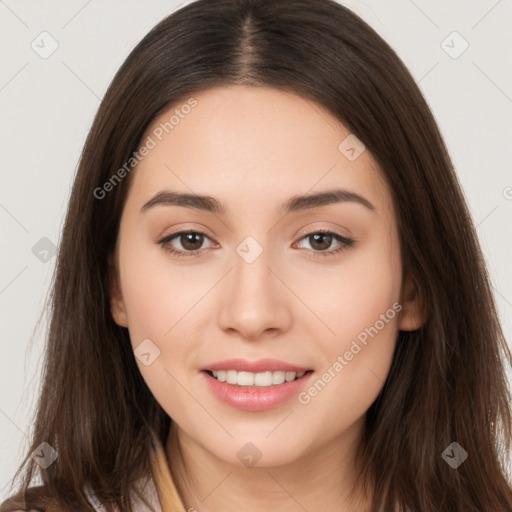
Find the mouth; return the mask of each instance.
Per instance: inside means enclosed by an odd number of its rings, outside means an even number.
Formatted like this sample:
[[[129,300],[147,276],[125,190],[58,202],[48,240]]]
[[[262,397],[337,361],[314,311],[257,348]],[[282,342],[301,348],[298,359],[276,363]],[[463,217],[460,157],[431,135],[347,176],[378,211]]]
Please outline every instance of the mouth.
[[[292,365],[275,360],[261,360],[257,363],[238,360],[231,360],[209,365],[200,371],[207,388],[210,392],[227,405],[242,411],[253,412],[270,410],[289,401],[307,385],[313,374],[314,370]],[[234,366],[240,368],[235,371]],[[247,371],[249,368],[255,371]]]
[[[265,371],[256,373],[245,371],[238,371],[234,370],[204,370],[208,375],[217,381],[239,387],[253,387],[266,388],[279,386],[285,383],[296,381],[313,372],[313,370],[309,370],[297,372],[280,370],[276,371]]]
[[[270,410],[288,402],[304,388],[313,377],[314,369],[287,361],[270,358],[263,358],[255,360],[244,358],[234,358],[221,361],[208,363],[199,370],[204,383],[209,391],[221,401],[230,406],[239,410],[253,412]]]
[[[225,404],[236,409],[247,412],[268,411],[288,402],[308,385],[308,381],[312,378],[313,370],[302,370],[298,372],[280,370],[270,371],[264,371],[256,373],[244,371],[230,370],[209,370],[203,369],[200,373],[203,377],[207,388],[215,396]]]

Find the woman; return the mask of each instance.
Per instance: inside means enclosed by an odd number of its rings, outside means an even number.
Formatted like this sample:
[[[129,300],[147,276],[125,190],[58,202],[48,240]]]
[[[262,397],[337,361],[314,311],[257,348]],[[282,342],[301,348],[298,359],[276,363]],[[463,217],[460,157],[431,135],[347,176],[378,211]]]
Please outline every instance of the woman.
[[[476,233],[448,155],[432,115],[411,76],[391,48],[363,20],[331,0],[268,1],[260,0],[206,2],[201,0],[180,9],[157,25],[130,54],[108,89],[87,139],[71,197],[58,257],[43,389],[22,486],[1,510],[134,510],[191,511],[242,510],[475,511],[512,511],[512,489],[505,470],[511,442],[511,412],[505,370],[509,352],[500,327]],[[44,485],[30,488],[31,476],[40,474]]]

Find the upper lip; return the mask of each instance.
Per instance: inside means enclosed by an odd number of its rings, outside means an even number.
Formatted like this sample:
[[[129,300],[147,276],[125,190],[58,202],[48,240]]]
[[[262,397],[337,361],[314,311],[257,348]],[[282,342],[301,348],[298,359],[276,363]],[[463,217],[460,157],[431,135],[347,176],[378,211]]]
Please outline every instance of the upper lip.
[[[227,370],[245,371],[255,373],[269,371],[281,371],[296,372],[296,373],[309,371],[310,368],[300,366],[284,362],[279,360],[266,358],[253,361],[240,358],[236,358],[213,363],[205,366],[200,370],[208,370],[212,371]]]

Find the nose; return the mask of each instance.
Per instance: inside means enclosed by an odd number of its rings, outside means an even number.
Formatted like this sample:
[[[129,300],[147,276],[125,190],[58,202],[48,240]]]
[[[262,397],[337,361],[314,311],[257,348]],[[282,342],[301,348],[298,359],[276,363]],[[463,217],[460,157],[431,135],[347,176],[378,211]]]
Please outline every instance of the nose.
[[[264,249],[253,261],[245,256],[243,252],[236,252],[232,257],[233,268],[227,276],[219,293],[220,297],[220,306],[218,320],[220,328],[232,335],[237,335],[246,340],[253,341],[275,336],[290,328],[292,315],[290,309],[293,296],[279,275],[278,266],[273,263],[269,250]]]

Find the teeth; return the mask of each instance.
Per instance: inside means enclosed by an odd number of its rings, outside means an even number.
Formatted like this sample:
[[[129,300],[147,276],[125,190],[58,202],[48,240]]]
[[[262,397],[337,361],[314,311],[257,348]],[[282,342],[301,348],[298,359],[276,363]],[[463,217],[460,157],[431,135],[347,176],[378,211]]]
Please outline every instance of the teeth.
[[[226,382],[229,384],[241,386],[247,386],[268,387],[274,385],[278,385],[292,381],[303,376],[306,372],[302,372],[268,371],[257,373],[242,371],[239,372],[235,370],[221,370],[217,371],[212,371],[213,376],[220,382]]]
[[[285,382],[285,372],[283,371],[275,371],[277,372],[272,372],[272,383],[273,385],[277,385],[281,384]]]

